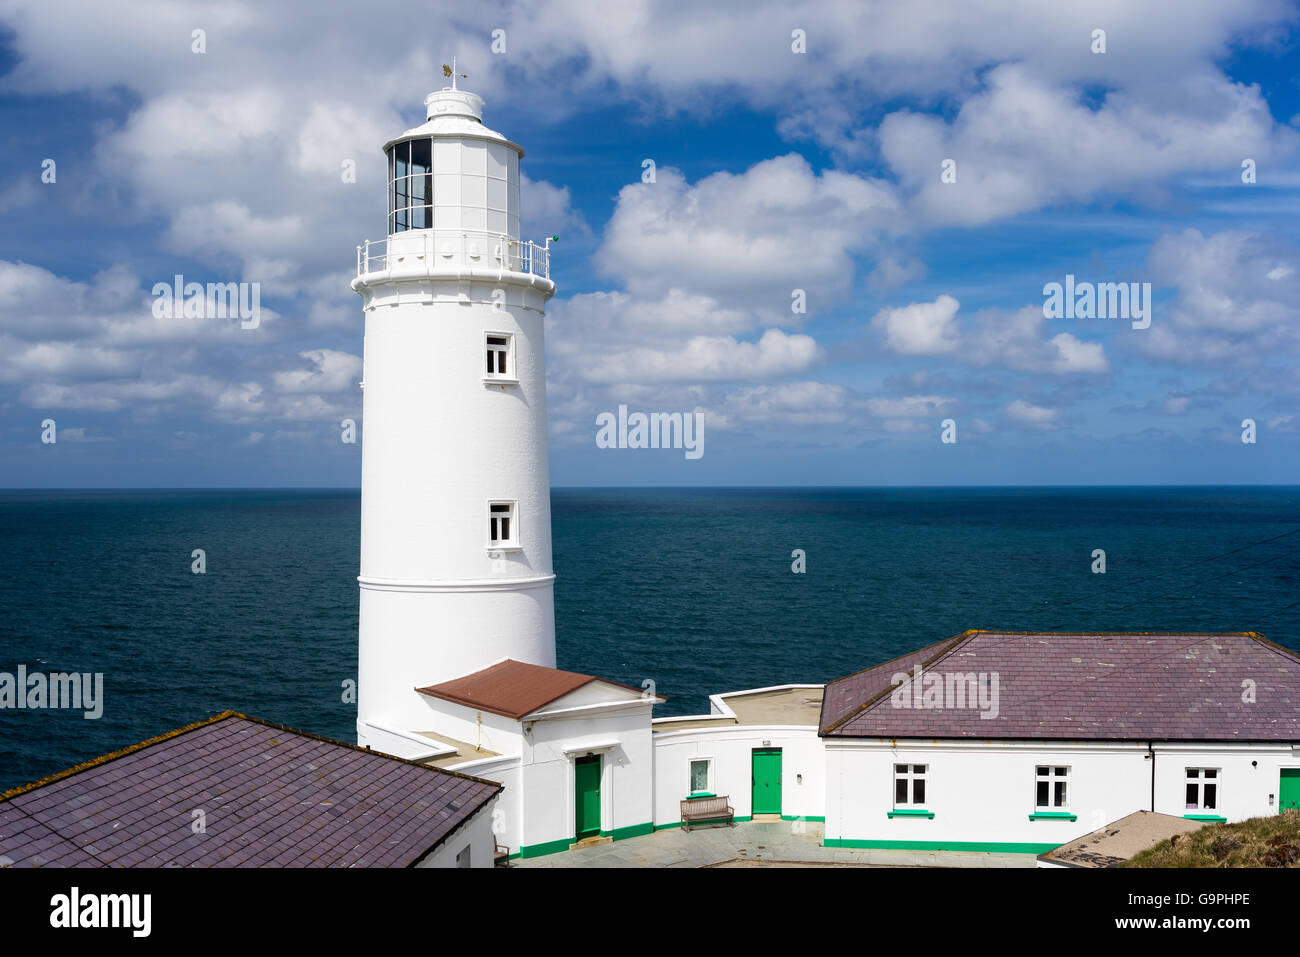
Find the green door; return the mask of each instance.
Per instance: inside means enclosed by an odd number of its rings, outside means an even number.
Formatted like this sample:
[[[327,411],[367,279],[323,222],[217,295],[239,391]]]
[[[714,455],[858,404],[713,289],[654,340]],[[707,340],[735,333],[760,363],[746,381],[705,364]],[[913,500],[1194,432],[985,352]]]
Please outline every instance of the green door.
[[[1300,768],[1281,769],[1281,775],[1279,793],[1279,809],[1284,810],[1300,808]]]
[[[600,788],[602,761],[599,755],[575,759],[575,841],[600,834],[601,812]]]
[[[782,751],[778,748],[757,748],[752,751],[752,814],[780,813],[782,808]]]

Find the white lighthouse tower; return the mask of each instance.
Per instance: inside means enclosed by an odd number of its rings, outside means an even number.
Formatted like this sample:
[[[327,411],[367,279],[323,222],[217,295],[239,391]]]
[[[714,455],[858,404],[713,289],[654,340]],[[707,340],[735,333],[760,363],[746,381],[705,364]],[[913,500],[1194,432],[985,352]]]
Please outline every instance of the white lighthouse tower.
[[[543,321],[545,304],[556,288],[549,277],[548,247],[520,241],[519,163],[524,149],[482,124],[482,98],[457,88],[453,70],[451,85],[426,97],[427,121],[384,145],[388,160],[388,237],[359,247],[355,290],[362,296],[365,316],[363,449],[358,700],[358,740],[362,745],[423,729],[429,708],[415,689],[475,672],[505,658],[554,668],[555,652]]]

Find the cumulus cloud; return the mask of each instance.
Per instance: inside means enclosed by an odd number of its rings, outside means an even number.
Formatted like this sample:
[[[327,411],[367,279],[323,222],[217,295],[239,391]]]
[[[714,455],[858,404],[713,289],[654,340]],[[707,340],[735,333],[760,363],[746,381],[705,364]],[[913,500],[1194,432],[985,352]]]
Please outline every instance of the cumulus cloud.
[[[261,348],[275,343],[276,313],[263,308],[263,324],[243,329],[238,317],[159,317],[153,310],[154,297],[127,265],[117,263],[86,282],[75,282],[29,264],[0,262],[0,382],[16,385],[21,403],[42,410],[67,409],[103,413],[126,412],[146,418],[177,411],[224,420],[329,418],[360,406],[355,387],[362,363],[359,357],[340,350],[315,349],[284,356],[264,353]],[[230,360],[243,351],[256,359],[246,366]],[[251,372],[260,372],[262,382],[245,378]]]
[[[1176,290],[1165,311],[1140,340],[1141,351],[1150,358],[1177,364],[1195,364],[1249,368],[1263,366],[1279,357],[1300,355],[1300,276],[1294,267],[1300,262],[1300,247],[1246,231],[1226,231],[1207,236],[1194,229],[1159,237],[1147,260],[1155,282]]]
[[[902,110],[886,116],[878,128],[882,154],[907,190],[912,211],[929,223],[975,225],[1058,204],[1089,201],[1099,196],[1130,195],[1142,198],[1165,193],[1173,177],[1209,169],[1235,168],[1243,156],[1282,158],[1296,154],[1300,135],[1274,123],[1259,88],[1235,83],[1220,75],[1197,74],[1181,81],[1181,98],[1161,96],[1157,103],[1128,92],[1109,92],[1098,109],[1085,103],[1080,89],[1052,86],[1020,64],[1004,64],[989,72],[987,89],[967,99],[953,120]],[[941,163],[955,162],[956,182],[944,182],[940,175]]]
[[[636,183],[623,187],[595,259],[602,272],[621,281],[633,295],[655,295],[669,276],[671,283],[732,301],[765,302],[788,313],[793,289],[805,289],[817,309],[816,294],[839,295],[847,289],[854,271],[853,254],[868,247],[875,237],[873,230],[890,220],[897,207],[888,187],[877,181],[833,170],[816,173],[802,156],[791,154],[759,162],[740,175],[719,171],[692,185],[675,168],[658,168],[655,183]]]
[[[930,356],[956,354],[960,361],[978,366],[1000,366],[1018,371],[1050,373],[1054,375],[1105,374],[1110,368],[1102,343],[1082,341],[1071,333],[1061,332],[1047,338],[1048,321],[1042,316],[1042,306],[1027,306],[1015,311],[983,310],[977,313],[969,329],[961,329],[957,319],[960,302],[944,293],[931,302],[921,302],[883,310],[873,318],[871,325],[882,334],[886,346],[899,355]]]
[[[935,355],[952,353],[958,348],[958,341],[955,319],[960,304],[954,297],[944,294],[931,303],[914,303],[904,307],[883,310],[874,317],[871,325],[883,332],[887,346],[896,352],[905,355]]]

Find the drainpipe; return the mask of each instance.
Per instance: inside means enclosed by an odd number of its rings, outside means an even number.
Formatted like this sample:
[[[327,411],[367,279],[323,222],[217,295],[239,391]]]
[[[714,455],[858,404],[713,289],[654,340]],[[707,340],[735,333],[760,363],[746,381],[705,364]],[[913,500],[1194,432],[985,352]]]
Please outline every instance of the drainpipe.
[[[1151,806],[1150,810],[1154,813],[1155,809],[1155,754],[1153,747],[1153,742],[1148,741],[1148,753],[1151,764]]]

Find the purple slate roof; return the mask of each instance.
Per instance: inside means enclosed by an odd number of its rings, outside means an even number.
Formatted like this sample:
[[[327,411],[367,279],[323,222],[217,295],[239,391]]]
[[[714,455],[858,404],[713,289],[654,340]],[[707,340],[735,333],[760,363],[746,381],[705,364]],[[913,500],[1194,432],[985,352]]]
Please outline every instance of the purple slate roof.
[[[925,647],[829,683],[825,686],[819,727],[826,728],[839,723],[861,708],[863,703],[876,697],[880,692],[891,687],[890,682],[893,674],[910,672],[917,663],[923,664],[942,654],[944,649],[965,637],[964,634]]]
[[[971,631],[826,685],[819,734],[832,737],[1106,740],[1283,741],[1300,743],[1300,656],[1253,633],[1222,634],[1006,633]],[[895,673],[908,672],[919,662],[923,669],[922,692],[935,677],[979,674],[997,675],[997,712],[975,706],[956,707],[951,697],[937,707],[898,707],[896,699],[915,705],[916,678],[909,676],[897,696],[889,682]],[[1247,682],[1253,682],[1254,701],[1244,698]]]
[[[211,719],[183,728],[0,796],[0,854],[19,866],[94,867],[166,866],[231,867],[401,867],[413,864],[437,846],[502,790],[498,783],[425,766],[227,711]],[[204,811],[206,834],[193,832],[194,810]]]

